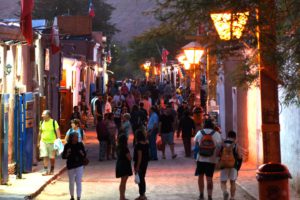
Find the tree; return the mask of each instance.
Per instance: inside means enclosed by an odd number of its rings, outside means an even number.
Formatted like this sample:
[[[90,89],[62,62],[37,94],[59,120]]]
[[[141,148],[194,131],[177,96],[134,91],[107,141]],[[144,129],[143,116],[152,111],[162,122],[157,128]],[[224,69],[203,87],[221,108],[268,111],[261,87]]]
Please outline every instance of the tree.
[[[160,27],[153,28],[137,37],[132,40],[129,45],[129,49],[130,59],[134,65],[138,66],[143,63],[147,59],[154,58],[156,63],[161,63],[161,52],[163,48],[167,49],[169,51],[168,60],[172,60],[176,59],[176,55],[178,54],[181,47],[187,43],[184,37],[184,34],[169,26],[158,26]]]
[[[258,24],[256,17],[256,8],[259,7],[260,1],[254,0],[243,0],[239,1],[229,0],[200,0],[196,1],[192,0],[156,0],[157,6],[151,13],[155,15],[165,26],[169,25],[175,27],[180,30],[187,33],[196,32],[200,24],[205,27],[205,31],[202,41],[215,48],[215,53],[219,56],[229,56],[241,51],[236,51],[246,48],[252,49],[256,48],[257,41],[256,34],[256,28]],[[300,52],[300,21],[299,12],[300,2],[292,0],[276,0],[277,14],[277,45],[277,51],[276,55],[271,55],[272,59],[276,59],[276,63],[278,64],[279,76],[281,80],[281,85],[285,90],[285,97],[284,101],[286,104],[293,103],[300,104]],[[222,42],[218,40],[214,27],[210,18],[210,13],[227,10],[234,12],[248,10],[250,14],[248,22],[242,38],[232,42]],[[252,57],[246,58],[244,63],[240,66],[239,74],[235,76],[237,82],[245,85],[249,84],[257,78],[258,74],[252,73],[253,69],[253,54]],[[263,16],[259,16],[263,19],[260,20],[261,23],[267,23]]]
[[[88,0],[35,0],[35,7],[33,13],[33,18],[38,19],[46,19],[52,21],[55,16],[64,15],[88,15],[88,11],[89,7]],[[93,20],[93,31],[100,31],[104,32],[108,36],[112,36],[117,30],[114,24],[111,24],[109,21],[114,8],[103,0],[93,0],[94,9],[96,14]]]

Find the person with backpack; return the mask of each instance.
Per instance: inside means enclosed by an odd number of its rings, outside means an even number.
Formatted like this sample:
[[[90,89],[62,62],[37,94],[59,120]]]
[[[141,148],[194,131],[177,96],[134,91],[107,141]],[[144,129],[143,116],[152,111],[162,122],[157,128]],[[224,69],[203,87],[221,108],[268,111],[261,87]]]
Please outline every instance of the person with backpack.
[[[43,158],[43,162],[44,168],[42,172],[42,176],[49,175],[53,175],[54,173],[55,162],[56,150],[54,150],[54,143],[56,139],[60,138],[60,133],[59,126],[56,120],[52,119],[50,115],[50,111],[48,110],[44,110],[42,114],[43,119],[40,123],[39,132],[39,136],[38,141],[40,141],[38,145],[39,149],[40,157]],[[50,159],[50,163],[51,167],[49,172],[48,170],[48,163]]]
[[[80,120],[78,119],[75,119],[71,120],[71,127],[67,132],[65,137],[65,141],[68,141],[68,139],[70,135],[71,134],[75,134],[75,132],[78,136],[78,141],[80,142],[84,142],[86,138],[84,131],[81,127],[80,129]]]
[[[218,160],[217,156],[222,145],[222,140],[221,135],[214,130],[214,125],[212,120],[204,120],[204,129],[200,130],[195,136],[194,140],[199,149],[199,151],[196,159],[197,163],[195,174],[195,176],[198,176],[198,184],[200,195],[198,200],[204,200],[204,175],[206,176],[207,184],[207,190],[208,200],[212,200],[213,182],[213,177],[216,164]]]
[[[229,196],[226,185],[228,180],[230,180],[230,200],[235,200],[236,182],[235,184],[238,175],[238,171],[241,167],[242,157],[239,152],[238,147],[236,143],[236,133],[233,131],[229,131],[226,139],[223,143],[220,153],[220,163],[221,173],[220,175],[221,187],[223,194],[224,200],[228,200]]]

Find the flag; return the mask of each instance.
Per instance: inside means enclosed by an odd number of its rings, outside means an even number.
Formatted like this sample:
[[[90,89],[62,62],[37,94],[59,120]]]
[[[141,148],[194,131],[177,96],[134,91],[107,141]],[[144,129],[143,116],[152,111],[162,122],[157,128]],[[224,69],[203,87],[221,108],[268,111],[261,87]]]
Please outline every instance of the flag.
[[[91,18],[95,17],[95,13],[94,8],[92,1],[93,0],[89,0],[89,16],[93,17]]]
[[[54,20],[51,33],[51,48],[52,54],[55,54],[60,51],[60,45],[59,34],[57,21],[57,17],[55,17]]]
[[[34,5],[34,0],[21,0],[21,8],[20,25],[21,31],[26,40],[29,45],[31,45],[33,41],[33,37],[32,22],[32,12]]]
[[[168,60],[167,56],[169,55],[169,51],[164,48],[163,47],[162,54],[162,63],[166,64]]]

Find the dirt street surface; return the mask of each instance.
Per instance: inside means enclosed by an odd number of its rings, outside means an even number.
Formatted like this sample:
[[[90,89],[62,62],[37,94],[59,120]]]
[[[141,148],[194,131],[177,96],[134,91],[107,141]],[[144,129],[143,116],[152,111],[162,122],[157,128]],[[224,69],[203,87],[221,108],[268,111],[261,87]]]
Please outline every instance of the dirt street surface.
[[[150,162],[146,177],[147,190],[146,195],[149,200],[197,200],[199,195],[197,184],[197,177],[194,176],[195,162],[193,159],[184,157],[183,147],[180,139],[176,139],[176,152],[178,155],[177,159],[172,160],[170,154],[169,148],[166,149],[167,155],[167,160],[161,160],[161,155],[159,151],[159,160]],[[115,200],[119,199],[119,193],[118,189],[120,179],[115,179],[115,160],[98,162],[98,142],[96,138],[96,133],[89,131],[88,133],[88,140],[86,144],[90,161],[89,165],[85,169],[83,181],[83,187],[82,200]],[[65,200],[70,199],[68,188],[68,177],[66,171],[60,178],[45,188],[45,189],[35,200]],[[130,177],[128,180],[127,185],[126,197],[131,200],[138,197],[138,187],[134,182],[134,178]],[[219,200],[223,199],[222,193],[220,188],[219,179],[219,174],[218,171],[215,175],[213,199]],[[238,200],[250,200],[252,199],[238,186],[236,198]],[[206,192],[204,197],[207,199]],[[129,147],[133,147],[131,143]]]

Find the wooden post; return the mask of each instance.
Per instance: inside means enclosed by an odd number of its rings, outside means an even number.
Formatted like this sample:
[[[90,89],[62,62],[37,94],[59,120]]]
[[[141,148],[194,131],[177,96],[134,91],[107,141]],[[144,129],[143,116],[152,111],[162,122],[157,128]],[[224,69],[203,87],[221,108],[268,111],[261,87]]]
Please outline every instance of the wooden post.
[[[281,162],[280,143],[280,133],[278,101],[278,88],[276,58],[276,13],[275,0],[260,0],[259,3],[259,7],[257,15],[259,24],[257,32],[258,36],[258,42],[260,70],[260,78],[261,100],[262,128],[263,150],[263,163],[274,162]]]

